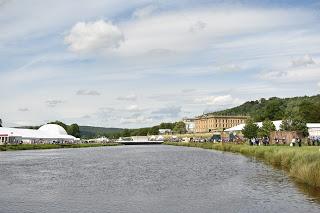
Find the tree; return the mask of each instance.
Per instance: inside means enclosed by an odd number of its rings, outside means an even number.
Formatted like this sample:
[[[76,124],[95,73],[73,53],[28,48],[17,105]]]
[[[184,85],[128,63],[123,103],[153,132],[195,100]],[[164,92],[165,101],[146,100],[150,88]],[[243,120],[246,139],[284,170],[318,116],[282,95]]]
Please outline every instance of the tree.
[[[159,126],[154,126],[150,128],[148,134],[151,135],[158,135],[159,133]]]
[[[173,123],[162,123],[159,125],[159,129],[171,129],[172,130],[174,128],[175,124]]]
[[[178,122],[176,122],[174,127],[173,130],[175,132],[181,134],[186,133],[186,127],[184,122],[180,121]]]
[[[304,137],[308,136],[309,135],[308,130],[308,128],[306,124],[306,121],[297,117],[292,118],[290,117],[288,118],[284,118],[280,126],[280,129],[283,131],[296,131],[302,133]]]
[[[272,121],[269,120],[269,119],[265,119],[267,120],[263,121],[262,126],[259,130],[258,133],[258,135],[262,137],[266,136],[270,136],[270,134],[271,132],[276,130],[276,128]]]
[[[78,138],[80,138],[80,129],[78,125],[76,124],[72,124],[69,126],[67,126],[67,132],[68,134]]]
[[[131,133],[129,129],[124,129],[123,133],[122,131],[122,136],[125,137],[130,137],[131,135]]]
[[[259,131],[259,126],[257,124],[256,125],[252,119],[248,119],[245,126],[244,127],[242,131],[243,134],[245,138],[249,138],[248,139],[257,137],[258,129]]]

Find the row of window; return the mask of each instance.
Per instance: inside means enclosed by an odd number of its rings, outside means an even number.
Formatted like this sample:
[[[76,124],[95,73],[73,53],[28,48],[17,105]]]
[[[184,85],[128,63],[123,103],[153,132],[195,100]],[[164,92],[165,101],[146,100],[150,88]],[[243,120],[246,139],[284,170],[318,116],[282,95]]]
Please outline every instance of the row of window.
[[[203,123],[203,122],[208,123],[226,123],[237,124],[244,123],[244,120],[240,119],[220,119],[222,120],[218,119],[220,120],[216,119],[215,120],[211,119],[207,119],[209,120],[205,120],[199,121]]]
[[[8,142],[8,137],[0,137],[0,141],[1,143],[5,143]]]

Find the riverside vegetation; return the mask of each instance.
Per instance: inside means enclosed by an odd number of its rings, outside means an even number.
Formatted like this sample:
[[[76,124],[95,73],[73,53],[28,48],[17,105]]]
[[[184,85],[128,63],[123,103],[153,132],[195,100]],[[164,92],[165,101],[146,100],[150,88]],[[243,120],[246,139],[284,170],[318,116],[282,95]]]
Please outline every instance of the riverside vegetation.
[[[120,144],[116,143],[108,143],[106,144],[27,144],[9,145],[0,145],[0,151],[6,151],[25,150],[46,149],[51,149],[70,148],[81,148],[92,147],[111,146],[116,146]]]
[[[221,143],[223,144],[205,143],[189,143],[181,142],[177,143],[167,142],[164,144],[178,146],[197,147],[207,149],[211,149],[223,151],[236,153],[240,153],[246,156],[254,157],[278,168],[281,168],[288,172],[288,174],[300,183],[304,183],[310,186],[315,188],[320,189],[320,151],[319,147],[309,146],[298,147],[278,146],[254,146],[233,144],[229,144]]]

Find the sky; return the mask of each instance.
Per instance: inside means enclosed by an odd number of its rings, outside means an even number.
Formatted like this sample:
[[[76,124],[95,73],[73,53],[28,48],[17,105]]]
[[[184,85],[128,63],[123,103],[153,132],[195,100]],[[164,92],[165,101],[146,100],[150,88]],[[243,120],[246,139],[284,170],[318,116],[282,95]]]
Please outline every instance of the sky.
[[[228,1],[218,0],[72,0],[0,0],[0,116],[5,126],[38,125],[55,120],[83,125],[132,128],[156,125],[160,123],[180,120],[184,117],[193,117],[204,113],[233,107],[250,100],[273,97],[288,97],[320,94],[320,2],[316,0],[232,0]]]

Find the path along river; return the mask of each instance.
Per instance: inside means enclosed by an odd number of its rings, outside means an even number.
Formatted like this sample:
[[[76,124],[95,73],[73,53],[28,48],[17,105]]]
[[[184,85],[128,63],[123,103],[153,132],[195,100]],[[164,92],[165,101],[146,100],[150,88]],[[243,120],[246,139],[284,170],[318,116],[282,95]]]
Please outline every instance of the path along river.
[[[196,213],[229,212],[295,212],[320,212],[320,201],[304,193],[297,186],[283,171],[277,170],[254,160],[240,155],[202,149],[161,145],[133,146],[103,147],[75,149],[41,150],[6,152],[0,152],[0,213],[20,212],[68,212],[86,213],[91,212],[166,213]]]

